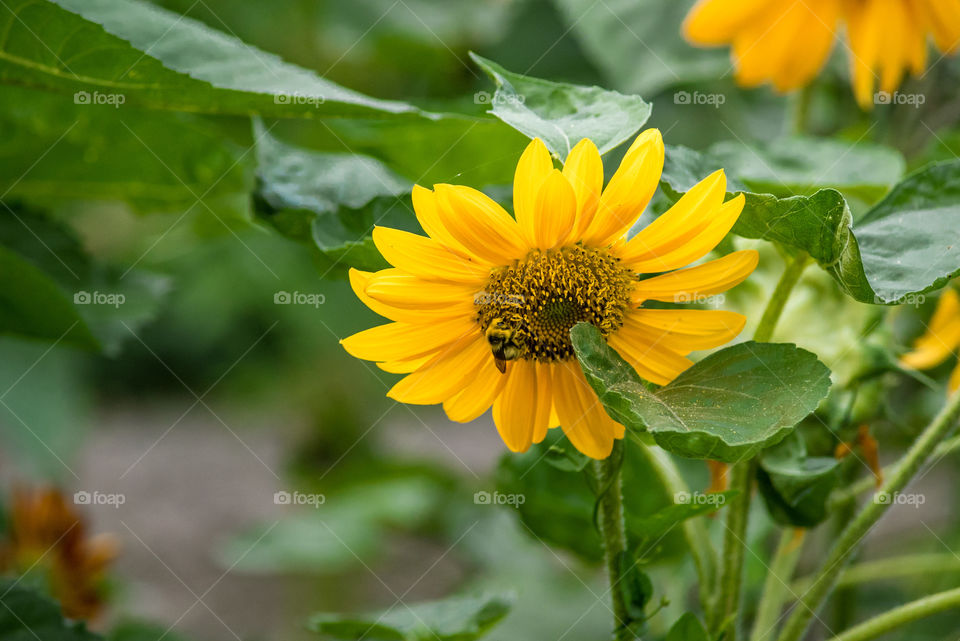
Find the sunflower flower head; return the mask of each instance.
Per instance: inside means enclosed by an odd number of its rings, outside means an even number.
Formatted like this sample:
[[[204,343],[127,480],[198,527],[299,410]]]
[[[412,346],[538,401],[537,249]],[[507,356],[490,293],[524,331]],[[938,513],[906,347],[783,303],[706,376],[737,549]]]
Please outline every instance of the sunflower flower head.
[[[106,569],[117,553],[118,546],[114,538],[108,535],[89,536],[84,522],[67,503],[62,493],[55,488],[33,487],[20,487],[14,491],[9,514],[8,532],[0,544],[0,570],[22,576],[26,574],[38,577],[44,582],[52,595],[60,602],[64,615],[73,619],[93,619],[103,610],[106,581]]]
[[[648,381],[665,385],[690,366],[689,352],[723,345],[741,332],[744,316],[721,310],[651,309],[647,301],[683,302],[723,292],[746,278],[757,265],[758,253],[749,249],[681,270],[710,252],[735,224],[745,201],[741,194],[725,202],[726,180],[721,169],[691,188],[675,205],[628,241],[625,235],[647,206],[657,187],[665,158],[661,134],[654,128],[639,134],[606,186],[600,153],[589,139],[580,140],[559,169],[539,138],[530,143],[519,160],[514,179],[513,216],[482,192],[463,186],[413,187],[414,210],[426,236],[377,226],[373,242],[393,268],[374,273],[351,270],[351,283],[357,296],[374,311],[392,321],[342,340],[345,349],[355,357],[375,361],[385,371],[406,374],[387,394],[401,403],[441,404],[452,421],[470,422],[492,407],[494,422],[507,447],[519,452],[544,439],[548,429],[560,426],[577,449],[595,459],[605,458],[625,429],[606,414],[575,359],[569,331],[579,321],[595,325],[610,345]]]
[[[937,306],[925,333],[916,340],[912,350],[901,357],[900,362],[906,367],[922,370],[938,366],[960,350],[960,297],[954,289],[948,287],[939,299]],[[958,364],[951,376],[947,388],[952,393],[960,389],[960,364]]]
[[[694,44],[704,46],[730,46],[738,84],[749,87],[769,83],[782,93],[807,85],[824,66],[839,34],[844,31],[855,98],[864,109],[874,104],[874,90],[893,94],[907,73],[921,73],[926,68],[929,38],[944,55],[954,54],[960,46],[960,1],[946,0],[700,0],[689,13],[683,27],[686,38]]]

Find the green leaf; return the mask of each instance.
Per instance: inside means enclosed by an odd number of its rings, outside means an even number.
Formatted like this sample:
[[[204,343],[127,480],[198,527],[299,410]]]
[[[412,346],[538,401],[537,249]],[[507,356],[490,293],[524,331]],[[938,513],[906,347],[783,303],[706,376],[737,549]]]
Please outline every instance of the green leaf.
[[[485,96],[492,106],[491,113],[530,138],[541,138],[549,150],[563,160],[581,139],[588,138],[596,144],[602,155],[628,139],[643,126],[651,114],[651,105],[638,96],[626,95],[596,87],[587,87],[548,81],[513,73],[491,61],[471,53],[471,57],[496,83],[497,89],[492,97],[482,92],[477,96]]]
[[[651,392],[630,365],[608,346],[599,330],[581,322],[570,331],[582,370],[610,416],[630,429],[650,432],[661,447],[679,456],[732,462],[751,457],[764,448],[780,441],[806,416],[812,412],[826,395],[830,386],[830,371],[811,353],[789,344],[746,342],[715,352],[685,371],[671,383]]]
[[[513,596],[509,594],[460,596],[416,604],[410,606],[400,603],[386,611],[358,615],[318,614],[311,618],[309,626],[311,630],[338,639],[381,641],[469,641],[479,638],[504,617],[508,613],[513,602]]]
[[[694,613],[690,612],[686,612],[676,621],[667,634],[666,641],[709,641],[709,637],[703,625]]]
[[[822,188],[833,188],[873,203],[903,176],[905,162],[899,152],[884,146],[868,143],[853,144],[837,140],[803,137],[787,137],[765,142],[747,143],[740,141],[724,141],[711,146],[706,153],[755,193],[767,193],[782,197],[811,194]]]
[[[914,296],[940,288],[960,272],[960,159],[929,166],[912,174],[899,183],[854,225],[850,209],[840,192],[824,188],[811,195],[786,198],[749,192],[734,175],[727,185],[731,192],[743,191],[747,197],[743,212],[733,229],[734,233],[749,238],[759,238],[779,243],[789,248],[807,252],[835,279],[843,291],[859,302],[888,305],[906,302]],[[676,199],[700,179],[720,167],[719,160],[685,148],[670,148],[660,184],[667,193]]]
[[[9,581],[2,581],[0,585],[0,592],[3,596],[2,602],[4,607],[0,608],[0,641],[35,641],[39,639],[46,641],[101,641],[101,637],[88,631],[83,623],[71,623],[64,619],[58,604],[51,599],[21,585],[14,584]]]
[[[373,99],[324,79],[313,72],[282,61],[279,57],[259,50],[236,38],[211,29],[200,22],[136,0],[17,0],[0,7],[0,30],[6,35],[0,46],[0,82],[37,87],[62,93],[76,94],[76,100],[89,103],[134,104],[160,109],[223,114],[263,114],[281,117],[306,117],[409,116],[418,117],[424,113],[406,103]]]
[[[604,0],[601,4],[590,0],[554,0],[568,25],[590,58],[605,74],[613,86],[622,90],[651,95],[671,85],[715,80],[730,71],[729,55],[725,50],[696,48],[681,38],[680,25],[692,4],[692,0],[674,0],[667,2],[656,0]]]
[[[241,147],[212,130],[207,120],[196,115],[145,111],[126,106],[122,109],[99,105],[76,105],[71,97],[7,86],[0,95],[0,124],[5,132],[3,159],[0,169],[0,192],[41,204],[58,204],[66,200],[123,200],[139,211],[181,212],[192,210],[237,219],[249,219],[252,182],[252,157]]]
[[[256,123],[258,191],[257,195],[258,213],[285,235],[314,247],[331,265],[336,265],[342,270],[347,268],[378,269],[387,266],[369,237],[376,224],[404,229],[418,230],[409,196],[412,185],[374,158],[355,154],[320,152],[291,145],[278,140],[263,130],[261,123]]]
[[[619,625],[628,625],[633,622],[646,620],[646,608],[652,598],[654,589],[650,577],[640,569],[640,563],[628,552],[622,551],[617,554],[617,562],[619,566],[621,579],[618,588],[620,590],[622,599],[626,607],[629,620]]]
[[[15,206],[6,210],[0,210],[0,244],[15,250],[19,256],[51,278],[69,305],[69,309],[56,317],[64,322],[78,316],[95,339],[89,346],[100,346],[107,354],[116,354],[123,343],[133,337],[132,332],[154,317],[169,288],[169,280],[165,277],[144,271],[104,264],[88,255],[73,232],[61,224],[44,216],[35,210]],[[4,278],[4,285],[14,286],[15,278]]]
[[[797,431],[780,443],[763,452],[760,457],[760,468],[758,472],[758,486],[771,516],[780,524],[802,527],[814,527],[827,517],[827,502],[830,494],[839,482],[839,461],[832,457],[811,457],[807,455],[805,442]]]
[[[0,333],[18,335],[93,349],[99,348],[98,342],[82,319],[73,303],[51,278],[15,253],[0,246],[0,273],[4,274],[0,282]]]

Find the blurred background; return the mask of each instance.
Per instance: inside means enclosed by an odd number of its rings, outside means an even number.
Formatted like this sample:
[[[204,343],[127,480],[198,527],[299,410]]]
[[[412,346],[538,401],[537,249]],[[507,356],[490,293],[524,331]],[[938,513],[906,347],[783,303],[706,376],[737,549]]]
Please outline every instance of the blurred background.
[[[0,337],[0,472],[8,500],[14,486],[58,485],[95,533],[110,533],[116,546],[101,613],[92,625],[104,630],[124,620],[150,621],[170,639],[291,641],[313,637],[304,624],[313,612],[382,609],[469,589],[516,589],[516,606],[490,639],[594,639],[606,636],[610,621],[592,533],[579,522],[590,498],[525,457],[499,462],[505,450],[488,416],[468,425],[452,424],[438,408],[397,405],[384,395],[396,377],[346,355],[338,340],[379,322],[348,289],[346,266],[376,267],[368,248],[343,244],[326,253],[295,240],[287,221],[252,194],[264,181],[251,150],[256,130],[303,149],[366,154],[387,164],[400,184],[455,182],[504,192],[524,144],[523,137],[483,115],[492,85],[467,55],[470,50],[523,74],[641,94],[654,105],[650,125],[661,129],[667,142],[703,149],[720,140],[763,141],[791,132],[796,99],[734,87],[726,51],[692,49],[679,36],[679,24],[690,2],[674,0],[271,0],[165,0],[155,3],[367,95],[476,116],[480,125],[466,133],[446,123],[298,120],[256,122],[242,117],[152,113],[130,107],[83,111],[61,96],[12,86],[3,88],[0,144],[1,238],[52,276],[92,316],[102,309],[102,353],[16,336]],[[856,109],[840,54],[810,93],[808,131],[889,146],[903,155],[905,169],[955,155],[960,146],[960,65],[944,59],[909,87],[930,97],[923,106],[898,105],[867,115]],[[840,376],[858,364],[863,334],[837,331],[835,318],[854,328],[873,321],[873,311],[842,296],[828,278],[810,269],[776,336],[813,349]],[[919,509],[927,529],[915,527],[916,506],[898,506],[869,539],[865,559],[905,548],[942,556],[960,542],[954,464],[937,466],[921,483],[930,500]],[[875,400],[883,459],[892,458],[941,398],[904,379],[890,396]],[[670,599],[661,619],[650,621],[655,637],[682,611],[695,577],[679,536],[666,535],[649,555],[658,597]],[[837,615],[854,619],[956,581],[959,558],[943,573],[875,584]],[[758,276],[728,295],[723,307],[755,316],[783,266],[776,252],[766,245]],[[884,321],[895,347],[909,344],[932,302]],[[527,511],[475,502],[475,493],[507,487],[524,478]],[[547,492],[572,515],[546,532],[529,527],[538,518],[534,491]],[[636,509],[651,511],[669,501],[637,464]],[[85,167],[121,174],[132,196],[120,199],[90,181]],[[910,639],[939,639],[957,627],[957,616],[942,615]],[[764,551],[772,525],[758,501],[750,542]],[[724,95],[722,104],[684,104],[678,91]],[[707,487],[706,467],[680,461],[693,487]],[[103,135],[99,118],[112,119],[112,135]],[[748,570],[758,578],[764,569],[757,561]],[[123,301],[95,298],[122,292]],[[616,168],[618,151],[604,163]]]

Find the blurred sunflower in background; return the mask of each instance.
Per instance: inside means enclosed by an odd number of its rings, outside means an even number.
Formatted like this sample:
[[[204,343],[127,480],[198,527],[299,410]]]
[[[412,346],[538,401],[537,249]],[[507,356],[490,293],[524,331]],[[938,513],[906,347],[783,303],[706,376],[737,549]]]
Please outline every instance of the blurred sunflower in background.
[[[60,602],[64,615],[69,618],[89,620],[95,618],[103,609],[107,567],[117,554],[118,544],[112,535],[88,536],[86,525],[57,489],[41,487],[36,488],[18,487],[14,491],[8,516],[7,531],[0,545],[0,571],[15,575],[26,581],[37,580],[42,583],[49,593]]]
[[[351,356],[377,362],[385,371],[408,374],[387,393],[396,401],[414,404],[441,404],[452,421],[470,422],[491,407],[498,431],[509,449],[520,452],[543,440],[549,428],[560,426],[578,451],[597,459],[609,456],[615,439],[624,437],[624,427],[608,417],[577,363],[568,331],[578,322],[592,323],[644,379],[666,385],[693,363],[687,356],[693,350],[716,348],[738,335],[746,320],[741,314],[719,310],[645,309],[645,301],[688,302],[725,291],[744,280],[758,264],[758,252],[748,249],[680,271],[715,248],[735,223],[745,202],[742,194],[724,203],[727,185],[723,170],[716,171],[688,191],[675,205],[628,241],[625,235],[647,206],[657,187],[665,158],[661,132],[651,128],[638,136],[605,188],[601,157],[594,143],[584,138],[570,153],[561,170],[554,167],[550,153],[539,138],[530,143],[517,164],[513,189],[515,218],[485,194],[469,187],[441,184],[431,190],[415,185],[412,198],[417,218],[427,237],[379,226],[372,234],[377,248],[394,268],[372,273],[351,271],[351,282],[357,296],[374,311],[393,322],[361,332],[341,341]]]
[[[920,370],[936,367],[955,354],[960,347],[960,295],[953,289],[947,288],[939,300],[934,314],[931,319],[926,332],[916,340],[912,350],[901,357],[901,365]],[[948,381],[948,389],[952,393],[960,389],[960,364],[958,364]]]
[[[908,72],[920,73],[925,69],[928,58],[928,40],[931,36],[937,48],[945,55],[955,54],[960,44],[960,0],[700,0],[689,13],[683,27],[685,37],[694,44],[705,46],[730,46],[737,81],[741,86],[754,87],[768,82],[782,93],[806,86],[822,69],[841,30],[845,30],[852,84],[857,103],[867,110],[874,104],[875,90],[892,94]]]

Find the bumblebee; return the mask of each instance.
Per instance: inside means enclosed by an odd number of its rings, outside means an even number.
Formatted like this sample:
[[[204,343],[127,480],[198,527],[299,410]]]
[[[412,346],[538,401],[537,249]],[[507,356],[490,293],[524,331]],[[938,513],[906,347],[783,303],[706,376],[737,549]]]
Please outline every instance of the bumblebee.
[[[502,373],[506,373],[506,361],[516,359],[520,354],[521,348],[515,341],[516,329],[501,318],[494,318],[490,323],[485,331],[485,337],[490,346],[497,369]]]

